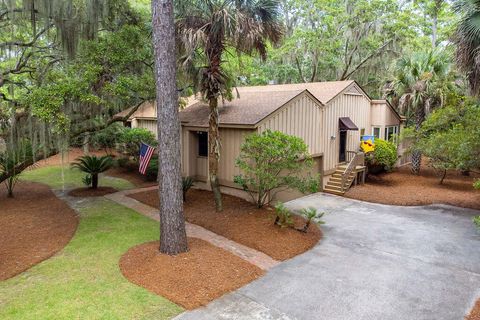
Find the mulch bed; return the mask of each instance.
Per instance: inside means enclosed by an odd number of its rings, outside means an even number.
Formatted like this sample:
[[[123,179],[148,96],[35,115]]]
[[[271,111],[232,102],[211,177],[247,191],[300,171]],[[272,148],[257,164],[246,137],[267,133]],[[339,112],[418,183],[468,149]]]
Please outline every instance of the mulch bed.
[[[76,159],[85,155],[82,148],[71,148],[64,154],[62,162],[62,154],[60,153],[45,159],[43,159],[35,163],[34,168],[43,167],[47,166],[62,165],[62,164],[67,165],[72,162],[76,160]],[[102,156],[106,155],[106,152],[102,150],[90,150],[89,155]]]
[[[187,200],[184,205],[185,217],[188,222],[199,225],[217,234],[262,252],[277,260],[285,260],[293,257],[310,249],[318,242],[322,235],[318,227],[312,223],[307,233],[303,233],[289,228],[281,228],[273,224],[274,218],[272,209],[258,209],[252,204],[242,199],[227,195],[223,195],[223,201],[224,211],[216,213],[212,193],[208,191],[192,189],[187,193]],[[157,191],[154,190],[128,195],[133,198],[152,207],[159,207],[159,201]],[[295,223],[297,227],[303,226],[304,219],[295,215]]]
[[[452,171],[448,173],[443,185],[439,185],[439,178],[434,169],[425,165],[421,167],[420,176],[412,175],[409,166],[402,167],[390,173],[385,173],[377,176],[369,175],[366,185],[361,185],[351,188],[344,196],[355,199],[378,203],[409,206],[414,205],[427,205],[437,203],[447,204],[467,208],[480,209],[480,192],[473,188],[474,179],[479,178],[480,176],[472,173],[470,176],[464,176],[459,172]]]
[[[189,238],[189,251],[175,256],[160,254],[158,250],[159,246],[159,241],[145,243],[129,249],[122,257],[119,264],[123,275],[132,282],[168,299],[188,309],[193,309],[206,304],[211,301],[254,280],[263,275],[263,270],[224,250],[199,239]]]
[[[110,187],[98,187],[97,189],[93,189],[89,187],[85,187],[83,188],[78,188],[71,190],[68,194],[69,196],[78,197],[98,197],[117,192],[118,190],[114,188]]]
[[[6,192],[0,192],[0,280],[8,279],[24,271],[55,254],[67,244],[75,233],[79,220],[74,210],[55,196],[48,186],[42,184],[26,182],[19,182],[14,193],[14,198],[6,198]]]
[[[468,316],[465,317],[465,320],[480,320],[480,299],[476,301],[475,305]]]
[[[140,188],[152,186],[159,184],[155,181],[148,181],[145,177],[145,176],[140,174],[137,170],[133,171],[118,167],[116,167],[109,169],[106,173],[107,176],[110,176],[123,179],[128,181],[135,185],[136,187]]]

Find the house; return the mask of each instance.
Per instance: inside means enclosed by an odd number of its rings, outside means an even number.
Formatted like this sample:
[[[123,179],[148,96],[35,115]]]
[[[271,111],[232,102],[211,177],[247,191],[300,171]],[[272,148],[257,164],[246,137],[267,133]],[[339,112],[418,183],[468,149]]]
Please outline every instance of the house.
[[[246,135],[267,130],[276,130],[302,138],[308,146],[314,160],[314,173],[320,173],[322,177],[322,185],[330,186],[335,184],[335,173],[345,170],[346,166],[358,152],[361,135],[373,135],[378,138],[387,139],[399,133],[402,125],[402,118],[386,100],[372,100],[355,81],[336,81],[328,82],[242,87],[238,87],[238,97],[230,101],[221,102],[219,109],[219,124],[222,143],[219,170],[219,180],[223,192],[242,196],[243,191],[233,181],[233,177],[241,172],[234,164]],[[197,101],[191,103],[180,112],[182,132],[182,162],[184,175],[193,177],[208,189],[208,142],[207,138],[209,111],[207,103]],[[151,103],[145,103],[128,119],[132,127],[143,127],[156,132],[155,106]],[[282,200],[297,196],[291,192],[278,196]]]

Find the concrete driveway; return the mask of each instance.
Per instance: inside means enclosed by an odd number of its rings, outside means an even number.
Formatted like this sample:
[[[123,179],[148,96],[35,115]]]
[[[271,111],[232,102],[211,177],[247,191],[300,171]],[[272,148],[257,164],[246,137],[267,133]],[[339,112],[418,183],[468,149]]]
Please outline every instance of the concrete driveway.
[[[376,319],[409,320],[461,320],[480,296],[480,234],[474,227],[471,221],[472,216],[480,212],[447,206],[402,207],[372,204],[324,194],[314,194],[288,203],[289,208],[314,207],[325,212],[324,239],[313,249],[273,268],[262,278],[213,302],[206,307],[179,315],[178,319],[210,320],[215,319],[281,319],[372,320]]]

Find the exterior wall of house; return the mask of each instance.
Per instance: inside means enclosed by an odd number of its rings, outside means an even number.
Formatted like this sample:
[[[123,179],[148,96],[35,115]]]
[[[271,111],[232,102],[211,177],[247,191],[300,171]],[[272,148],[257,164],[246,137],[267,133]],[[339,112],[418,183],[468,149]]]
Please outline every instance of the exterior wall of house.
[[[394,126],[398,126],[398,133],[400,130],[400,121],[396,115],[387,104],[387,102],[380,100],[373,100],[371,108],[372,108],[371,127],[366,132],[373,135],[373,128],[379,128],[380,132],[379,139],[386,139],[385,132],[386,127]]]
[[[290,102],[285,106],[262,121],[258,127],[258,132],[262,132],[267,130],[280,131],[290,135],[294,135],[303,139],[307,145],[311,154],[317,154],[323,151],[322,146],[325,140],[324,133],[322,129],[323,113],[323,107],[321,106],[307,94],[303,94]]]
[[[328,175],[335,169],[339,162],[339,149],[340,145],[339,132],[339,117],[349,117],[356,125],[360,129],[357,131],[347,131],[347,151],[357,151],[360,146],[360,135],[363,128],[367,134],[371,125],[371,104],[369,99],[354,85],[347,91],[349,92],[340,94],[326,105],[322,125],[322,136],[324,142],[321,147],[321,151],[324,155],[324,170]]]

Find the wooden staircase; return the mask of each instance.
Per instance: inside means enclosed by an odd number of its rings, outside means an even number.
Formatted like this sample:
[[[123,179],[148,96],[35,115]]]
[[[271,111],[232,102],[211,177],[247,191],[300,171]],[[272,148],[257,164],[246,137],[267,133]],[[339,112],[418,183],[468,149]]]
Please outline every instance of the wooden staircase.
[[[344,195],[345,193],[355,182],[356,185],[359,179],[362,184],[365,180],[365,172],[366,168],[364,164],[364,155],[361,151],[357,153],[355,153],[351,160],[347,163],[343,163],[338,165],[335,172],[331,176],[323,190],[325,192],[338,195]]]

